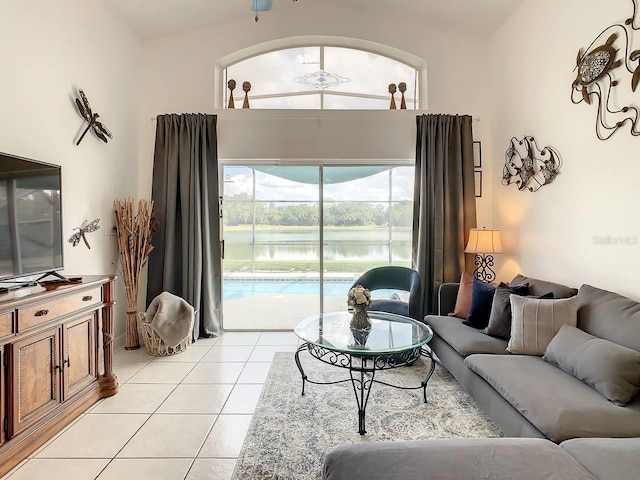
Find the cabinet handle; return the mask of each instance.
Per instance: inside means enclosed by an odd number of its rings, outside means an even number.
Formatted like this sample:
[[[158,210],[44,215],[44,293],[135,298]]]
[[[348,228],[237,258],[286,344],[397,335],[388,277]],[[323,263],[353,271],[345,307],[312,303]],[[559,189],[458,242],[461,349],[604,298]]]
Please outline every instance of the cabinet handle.
[[[91,301],[93,297],[91,295],[87,295],[82,297],[82,301]]]
[[[62,369],[61,365],[57,365],[55,366],[56,370],[58,370],[60,373],[62,370]]]
[[[41,310],[40,310],[35,313],[35,316],[46,316],[49,312],[49,310],[45,309]]]
[[[68,367],[70,367],[70,360],[67,358],[64,362],[67,366]]]

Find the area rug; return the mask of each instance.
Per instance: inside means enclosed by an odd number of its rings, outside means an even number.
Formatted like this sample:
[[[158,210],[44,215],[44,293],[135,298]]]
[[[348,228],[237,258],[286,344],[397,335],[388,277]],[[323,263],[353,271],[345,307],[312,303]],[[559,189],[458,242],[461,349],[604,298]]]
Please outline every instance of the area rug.
[[[324,456],[338,445],[365,442],[414,440],[433,438],[455,438],[498,437],[502,434],[448,372],[438,365],[427,387],[428,403],[424,403],[421,390],[401,390],[378,384],[373,384],[366,413],[366,435],[359,435],[356,399],[350,382],[332,385],[316,385],[307,383],[304,396],[301,395],[301,378],[292,353],[276,353],[238,460],[232,480],[276,479],[281,480],[316,480],[320,478]],[[397,385],[416,386],[425,378],[429,363],[427,359],[419,359],[413,366],[377,373],[375,378]],[[300,358],[308,378],[312,380],[329,381],[348,378],[348,370],[326,365],[302,351]]]

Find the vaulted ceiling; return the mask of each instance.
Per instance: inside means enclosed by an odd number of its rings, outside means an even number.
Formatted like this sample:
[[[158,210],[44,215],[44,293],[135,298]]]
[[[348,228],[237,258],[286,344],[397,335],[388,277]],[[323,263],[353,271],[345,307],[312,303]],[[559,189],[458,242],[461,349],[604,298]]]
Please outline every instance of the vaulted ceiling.
[[[273,10],[263,15],[263,22],[268,20],[268,15],[276,15],[286,9],[298,9],[302,14],[307,5],[320,5],[330,3],[364,11],[368,10],[384,15],[388,15],[425,18],[425,24],[435,24],[458,31],[488,39],[513,11],[521,4],[524,0],[296,0],[273,0]],[[150,39],[239,19],[246,18],[248,22],[252,22],[251,0],[103,0],[106,6],[110,9],[141,39]]]

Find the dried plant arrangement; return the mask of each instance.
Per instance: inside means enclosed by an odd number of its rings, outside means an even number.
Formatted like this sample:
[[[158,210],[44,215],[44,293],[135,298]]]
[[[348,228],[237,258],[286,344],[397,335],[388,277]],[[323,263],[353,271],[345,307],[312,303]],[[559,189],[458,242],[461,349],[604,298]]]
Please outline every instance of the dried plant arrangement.
[[[150,253],[154,248],[151,244],[151,238],[155,230],[155,221],[153,217],[153,202],[149,200],[139,199],[137,213],[134,209],[134,202],[132,198],[127,198],[123,200],[115,200],[114,205],[119,253],[121,262],[121,274],[124,282],[127,302],[126,337],[125,349],[132,350],[140,347],[137,324],[137,305],[139,284],[141,275]]]

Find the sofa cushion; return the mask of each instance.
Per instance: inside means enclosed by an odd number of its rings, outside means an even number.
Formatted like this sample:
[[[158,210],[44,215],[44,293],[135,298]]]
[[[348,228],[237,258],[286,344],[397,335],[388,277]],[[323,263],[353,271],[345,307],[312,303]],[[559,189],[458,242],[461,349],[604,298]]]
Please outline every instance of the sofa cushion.
[[[617,405],[624,406],[636,396],[640,390],[640,352],[591,335],[576,328],[565,325],[559,331],[547,347],[543,360],[560,368],[567,373],[593,387],[605,397]]]
[[[556,283],[528,277],[518,274],[509,284],[520,284],[529,283],[529,294],[538,296],[543,295],[549,292],[553,292],[554,298],[568,298],[577,295],[578,291],[577,289]]]
[[[507,348],[511,353],[542,356],[549,343],[563,325],[576,326],[577,297],[553,300],[527,298],[510,294],[512,314],[511,335]]]
[[[464,322],[467,325],[477,329],[484,329],[488,324],[495,287],[489,283],[483,282],[475,277],[473,279],[473,288],[471,304],[468,316]]]
[[[507,354],[506,349],[507,341],[485,335],[480,331],[472,328],[463,324],[460,319],[454,317],[438,316],[426,316],[424,322],[430,325],[434,332],[436,334],[446,342],[459,354],[464,357],[476,353],[499,354]]]
[[[341,446],[328,453],[324,461],[322,480],[352,480],[356,479],[379,480],[438,480],[493,479],[544,480],[554,479],[571,480],[595,480],[573,458],[557,445],[542,439],[501,438],[497,439],[436,439],[406,442],[373,442]]]
[[[564,441],[560,446],[572,456],[584,468],[599,480],[637,480],[640,476],[640,438],[601,438],[585,439],[581,438]]]
[[[640,437],[640,400],[636,399],[626,407],[619,407],[608,401],[592,388],[538,357],[515,355],[470,355],[465,360],[465,365],[485,380],[531,423],[550,439],[556,442],[578,437]]]
[[[604,290],[585,284],[581,286],[578,295],[578,328],[597,337],[602,338],[635,350],[640,352],[640,304],[632,300],[615,293]]]
[[[473,278],[468,272],[462,272],[454,310],[447,315],[465,319],[469,316],[469,314],[471,305],[473,288]]]
[[[492,336],[509,340],[510,336],[512,314],[511,310],[510,295],[513,294],[524,296],[528,294],[528,284],[512,286],[511,287],[501,282],[494,293],[488,325],[483,331],[483,333]]]

